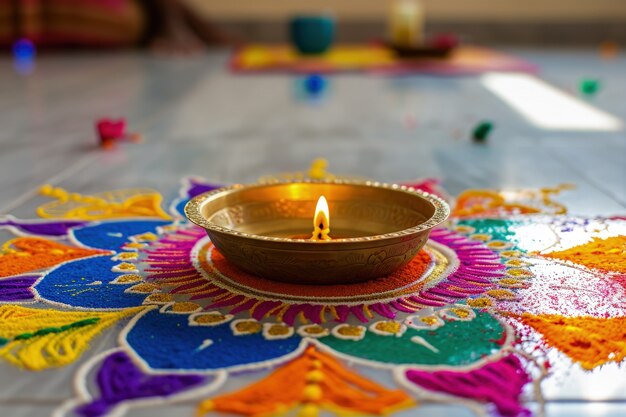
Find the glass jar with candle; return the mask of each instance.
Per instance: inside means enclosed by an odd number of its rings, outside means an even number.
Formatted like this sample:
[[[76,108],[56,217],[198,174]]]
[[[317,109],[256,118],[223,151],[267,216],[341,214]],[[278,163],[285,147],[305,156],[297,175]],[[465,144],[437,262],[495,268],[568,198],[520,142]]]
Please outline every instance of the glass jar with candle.
[[[423,45],[424,41],[424,10],[421,2],[417,0],[393,0],[391,6],[389,21],[390,41],[393,46],[407,48],[417,48]]]

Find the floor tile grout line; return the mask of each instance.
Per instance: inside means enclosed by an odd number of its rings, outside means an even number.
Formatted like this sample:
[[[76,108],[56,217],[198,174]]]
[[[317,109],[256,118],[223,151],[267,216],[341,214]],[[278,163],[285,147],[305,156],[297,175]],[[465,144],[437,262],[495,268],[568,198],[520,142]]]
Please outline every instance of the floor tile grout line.
[[[584,171],[579,169],[574,165],[567,162],[567,159],[562,157],[556,152],[552,149],[548,147],[541,147],[551,154],[554,159],[578,175],[590,185],[621,206],[626,210],[626,201],[623,201],[618,197],[595,181],[587,175]]]
[[[98,156],[97,152],[93,151],[79,159],[73,164],[60,172],[46,181],[49,184],[56,185],[71,175],[80,170]],[[17,197],[0,209],[0,213],[8,214],[15,209],[38,195],[39,191],[39,186],[26,192]]]
[[[90,153],[82,157],[72,165],[46,181],[46,183],[53,185],[57,185],[76,172],[81,170],[89,162],[96,159],[101,153],[97,151],[91,151]],[[39,186],[22,194],[11,201],[0,209],[0,214],[7,214],[19,207],[38,195],[39,191]],[[136,123],[135,126],[140,128],[140,130],[146,130],[159,119],[164,112],[169,109],[176,106],[172,103],[165,105],[159,110],[146,117],[143,121]],[[180,100],[173,100],[176,102],[181,101]]]
[[[593,180],[582,171],[570,164],[563,158],[555,152],[550,147],[545,146],[545,142],[537,138],[533,138],[539,147],[540,147],[550,154],[556,160],[563,166],[567,168],[597,190],[615,202],[623,208],[626,209],[626,201],[623,201],[618,197]],[[517,115],[520,120],[524,120],[524,117],[511,106],[507,105],[511,114]],[[561,89],[542,77],[537,77],[541,80],[558,89]],[[497,97],[493,92],[489,90],[483,85],[483,89],[491,94],[495,97]],[[534,126],[529,121],[525,121],[530,126]]]

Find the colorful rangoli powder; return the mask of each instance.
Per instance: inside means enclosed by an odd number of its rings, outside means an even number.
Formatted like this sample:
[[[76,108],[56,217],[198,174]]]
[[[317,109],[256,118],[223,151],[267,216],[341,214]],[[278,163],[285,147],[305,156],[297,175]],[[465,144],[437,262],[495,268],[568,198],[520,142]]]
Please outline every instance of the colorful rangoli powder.
[[[99,396],[90,400],[76,408],[75,414],[81,417],[102,417],[106,416],[119,405],[132,400],[151,398],[166,398],[194,387],[199,386],[206,382],[210,377],[196,375],[166,374],[150,375],[143,372],[124,351],[116,351],[103,361],[95,379],[99,389]]]
[[[595,238],[588,243],[561,251],[544,254],[543,257],[568,261],[604,271],[611,272],[626,273],[626,236],[620,235],[621,236],[610,237],[606,239]]]
[[[565,317],[558,315],[534,315],[526,313],[521,316],[522,323],[530,326],[543,335],[545,343],[560,350],[584,368],[589,370],[611,361],[620,363],[626,356],[626,317],[605,318],[585,317]]]
[[[492,363],[489,363],[482,367],[468,372],[446,371],[429,372],[417,370],[408,370],[405,377],[411,382],[425,389],[494,404],[499,414],[505,417],[512,417],[531,416],[530,411],[521,406],[518,400],[524,386],[530,382],[530,378],[523,368],[518,358],[512,354]]]
[[[89,346],[89,342],[102,331],[124,317],[136,314],[141,308],[129,309],[118,312],[81,312],[28,308],[17,306],[8,305],[0,307],[0,323],[2,323],[2,336],[0,343],[0,358],[5,360],[17,366],[36,371],[67,365],[75,361]]]
[[[107,253],[107,251],[95,250],[73,247],[56,242],[41,238],[22,237],[11,240],[5,243],[0,249],[0,277],[12,276],[53,266],[66,261]]]
[[[199,406],[197,415],[201,416],[210,411],[216,411],[237,414],[245,416],[261,416],[281,414],[291,409],[299,408],[299,416],[316,416],[320,407],[333,411],[366,414],[381,415],[402,407],[411,406],[413,402],[408,395],[399,390],[389,390],[350,371],[329,355],[310,346],[302,355],[278,369],[267,377],[244,389],[202,402]]]
[[[189,197],[217,187],[189,178],[167,214],[160,208],[161,195],[148,189],[121,190],[84,196],[45,186],[43,192],[56,200],[39,208],[40,215],[51,220],[0,218],[0,229],[19,235],[0,249],[0,304],[0,333],[0,360],[28,371],[55,372],[52,368],[73,364],[81,367],[76,374],[76,395],[55,409],[55,414],[88,417],[110,417],[135,406],[162,406],[178,401],[201,401],[197,412],[220,411],[249,416],[282,414],[315,417],[321,414],[387,414],[416,403],[412,398],[434,401],[444,398],[455,405],[470,405],[477,414],[504,417],[525,417],[531,412],[524,406],[532,377],[538,398],[542,373],[527,371],[533,365],[522,358],[550,356],[555,374],[579,365],[594,370],[594,378],[624,362],[626,355],[626,316],[624,312],[626,236],[591,240],[598,230],[621,230],[624,218],[519,217],[526,209],[552,215],[565,210],[550,198],[564,187],[516,193],[472,192],[458,208],[476,212],[468,219],[452,218],[450,227],[433,230],[428,244],[404,270],[384,279],[355,286],[305,287],[261,281],[233,269],[208,241],[205,231],[184,223],[182,209]],[[524,228],[535,223],[552,229],[557,241],[566,242],[571,235],[588,236],[588,244],[543,255],[526,251],[540,246]],[[104,330],[120,337],[117,347],[88,357],[84,353]],[[394,376],[382,386],[377,380],[382,371]]]

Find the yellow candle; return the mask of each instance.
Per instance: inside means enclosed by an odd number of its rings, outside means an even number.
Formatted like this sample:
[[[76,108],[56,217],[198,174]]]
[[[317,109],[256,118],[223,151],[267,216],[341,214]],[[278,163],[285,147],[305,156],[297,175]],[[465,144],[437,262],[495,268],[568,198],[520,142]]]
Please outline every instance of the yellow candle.
[[[331,240],[331,237],[329,236],[330,230],[329,211],[328,204],[324,196],[320,196],[317,203],[314,218],[313,220],[314,228],[311,239],[315,241],[320,241]]]
[[[389,24],[392,45],[400,47],[417,47],[423,44],[424,40],[424,13],[422,5],[418,0],[396,0],[392,2]]]

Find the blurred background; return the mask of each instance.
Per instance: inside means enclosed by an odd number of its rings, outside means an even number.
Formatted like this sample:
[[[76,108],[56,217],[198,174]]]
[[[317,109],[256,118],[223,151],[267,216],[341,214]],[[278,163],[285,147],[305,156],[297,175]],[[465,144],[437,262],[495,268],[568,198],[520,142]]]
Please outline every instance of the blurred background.
[[[186,20],[193,29],[194,38],[199,37],[206,43],[241,42],[279,42],[288,40],[288,19],[297,14],[332,14],[337,20],[336,40],[355,42],[376,40],[385,37],[389,23],[390,8],[398,1],[382,0],[241,0],[233,1],[211,0],[0,0],[0,42],[6,45],[19,38],[26,37],[42,45],[55,46],[111,46],[148,44],[165,32],[180,32],[173,37],[185,38],[179,21]],[[626,39],[626,1],[620,0],[423,0],[419,3],[427,16],[427,33],[453,32],[464,42],[490,44],[571,46],[592,45],[607,41],[622,42]]]
[[[450,0],[422,0],[422,4],[427,13],[427,32],[456,32],[466,40],[474,43],[513,44],[591,45],[608,39],[626,41],[626,1],[620,0]],[[239,0],[230,2],[215,0],[185,0],[201,15],[248,39],[257,39],[263,41],[283,41],[287,39],[286,27],[282,23],[291,15],[304,12],[308,13],[323,10],[333,13],[339,20],[338,39],[346,41],[366,41],[378,36],[386,30],[389,11],[394,2],[387,0],[319,0],[315,1],[299,0]]]

